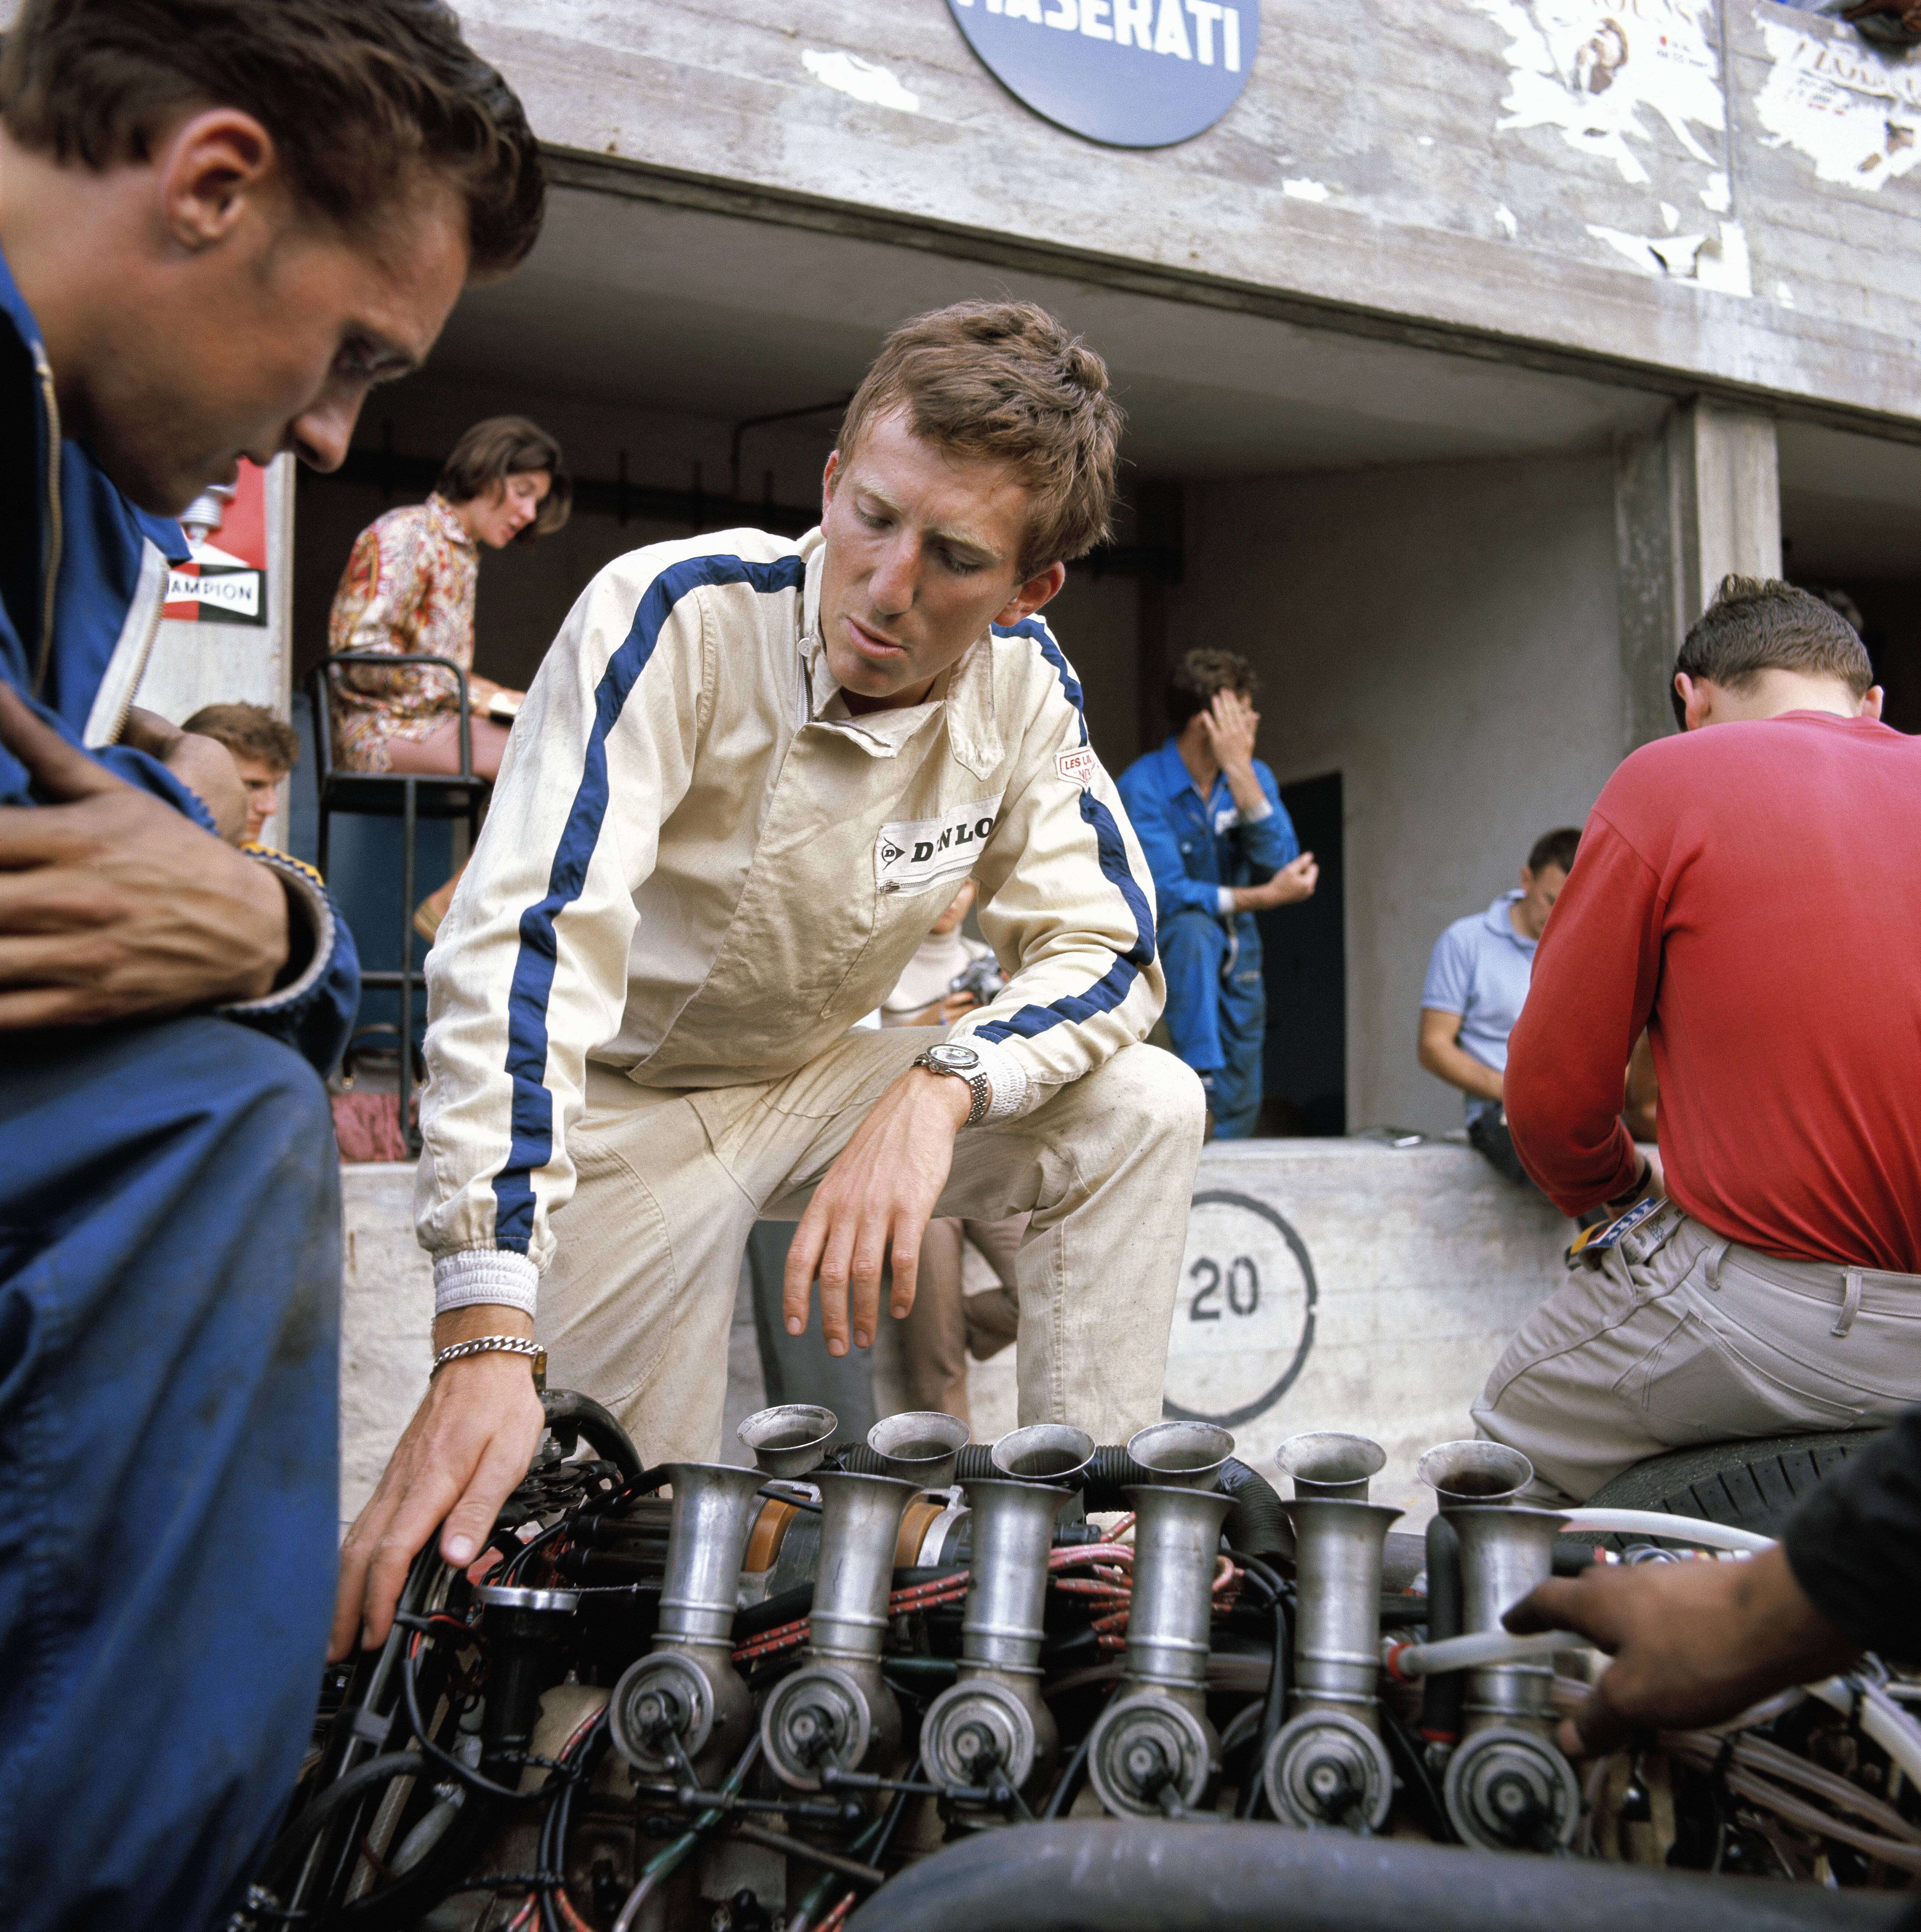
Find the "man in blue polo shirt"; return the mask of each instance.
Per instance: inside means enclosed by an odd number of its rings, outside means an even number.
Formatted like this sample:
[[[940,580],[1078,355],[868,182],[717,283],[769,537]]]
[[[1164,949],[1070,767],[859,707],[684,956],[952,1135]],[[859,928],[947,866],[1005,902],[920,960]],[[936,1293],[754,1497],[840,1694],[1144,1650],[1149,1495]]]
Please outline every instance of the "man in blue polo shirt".
[[[1252,755],[1260,714],[1253,709],[1258,682],[1246,659],[1233,652],[1206,648],[1188,652],[1173,668],[1165,698],[1171,734],[1158,749],[1137,760],[1116,782],[1154,878],[1167,998],[1164,1017],[1175,1053],[1201,1076],[1215,1136],[1242,1138],[1254,1132],[1260,1108],[1266,1011],[1260,936],[1254,914],[1311,896],[1319,874],[1312,854],[1302,854],[1270,769]]]
[[[1580,835],[1576,828],[1561,828],[1537,840],[1520,873],[1519,888],[1502,893],[1485,912],[1457,920],[1443,932],[1432,950],[1422,992],[1418,1058],[1422,1068],[1464,1092],[1469,1141],[1498,1171],[1518,1185],[1531,1186],[1514,1150],[1502,1103],[1508,1040],[1527,996],[1537,942],[1574,860]]]

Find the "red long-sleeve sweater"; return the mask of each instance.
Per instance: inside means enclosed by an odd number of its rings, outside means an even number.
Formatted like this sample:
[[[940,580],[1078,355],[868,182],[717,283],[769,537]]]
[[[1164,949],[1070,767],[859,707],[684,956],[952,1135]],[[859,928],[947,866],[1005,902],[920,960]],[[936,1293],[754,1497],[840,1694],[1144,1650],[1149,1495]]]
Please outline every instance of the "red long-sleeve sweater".
[[[1767,721],[1716,725],[1644,746],[1621,765],[1598,800],[1536,954],[1530,994],[1510,1042],[1504,1105],[1523,1164],[1565,1212],[1580,1213],[1631,1186],[1637,1156],[1618,1116],[1629,1048],[1647,1024],[1659,1080],[1658,1137],[1670,1195],[1716,1233],[1772,1255],[1921,1273],[1921,741],[1871,721],[1800,712]]]

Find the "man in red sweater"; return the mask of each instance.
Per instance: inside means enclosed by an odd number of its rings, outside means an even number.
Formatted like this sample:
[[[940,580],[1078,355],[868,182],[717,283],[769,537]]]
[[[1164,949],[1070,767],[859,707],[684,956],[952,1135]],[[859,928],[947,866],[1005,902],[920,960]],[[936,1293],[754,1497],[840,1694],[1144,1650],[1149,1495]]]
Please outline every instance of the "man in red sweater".
[[[1632,1464],[1671,1448],[1735,1438],[1890,1423],[1921,1394],[1921,742],[1884,726],[1866,652],[1853,630],[1822,602],[1784,584],[1729,578],[1682,648],[1674,685],[1683,734],[1645,746],[1623,763],[1592,810],[1572,870],[1539,946],[1528,1000],[1511,1039],[1505,1102],[1517,1150],[1536,1181],[1571,1216],[1602,1204],[1617,1215],[1662,1188],[1620,1121],[1623,1066],[1645,1025],[1659,1079],[1659,1139],[1667,1200],[1542,1306],[1503,1354],[1473,1412],[1482,1432],[1528,1454],[1546,1491],[1582,1501]]]

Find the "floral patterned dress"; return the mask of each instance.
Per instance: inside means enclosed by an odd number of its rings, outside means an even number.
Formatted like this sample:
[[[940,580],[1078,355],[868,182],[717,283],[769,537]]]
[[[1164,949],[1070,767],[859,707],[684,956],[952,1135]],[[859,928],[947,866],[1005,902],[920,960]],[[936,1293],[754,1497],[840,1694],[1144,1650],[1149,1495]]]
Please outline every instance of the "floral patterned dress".
[[[472,661],[478,550],[447,502],[436,493],[423,505],[397,508],[381,516],[358,537],[332,604],[329,624],[329,651],[430,653],[469,668]],[[458,687],[454,680],[425,667],[406,666],[388,672],[367,665],[339,670],[330,682],[334,758],[343,770],[382,772],[391,768],[387,741],[394,737],[423,740],[458,714]]]

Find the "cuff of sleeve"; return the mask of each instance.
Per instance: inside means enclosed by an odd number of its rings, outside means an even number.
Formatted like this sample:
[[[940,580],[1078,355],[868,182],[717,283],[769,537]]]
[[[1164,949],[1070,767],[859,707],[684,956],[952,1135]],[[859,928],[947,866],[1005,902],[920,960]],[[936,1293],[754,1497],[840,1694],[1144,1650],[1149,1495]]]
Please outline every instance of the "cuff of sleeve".
[[[1217,911],[1221,917],[1233,916],[1236,910],[1235,902],[1235,888],[1227,886],[1217,886]]]
[[[1239,808],[1239,822],[1244,826],[1256,824],[1264,821],[1273,814],[1274,804],[1263,795],[1259,809],[1250,811],[1244,808]]]
[[[295,1007],[322,980],[332,959],[336,941],[335,914],[319,874],[291,856],[263,847],[246,848],[246,855],[267,866],[278,878],[289,899],[289,959],[303,960],[289,982],[256,1000],[232,1004],[220,1010],[233,1016],[254,1018]],[[300,921],[304,922],[304,934],[290,929]]]
[[[535,1312],[538,1274],[535,1264],[525,1256],[511,1250],[475,1248],[436,1257],[434,1267],[436,1316],[454,1309],[478,1304],[496,1304],[516,1307],[531,1316]]]
[[[1028,1083],[1026,1074],[1014,1057],[999,1045],[982,1040],[977,1036],[967,1036],[965,1042],[979,1055],[981,1066],[989,1080],[991,1093],[990,1105],[979,1124],[987,1124],[1014,1116],[1020,1112],[1026,1098]]]

